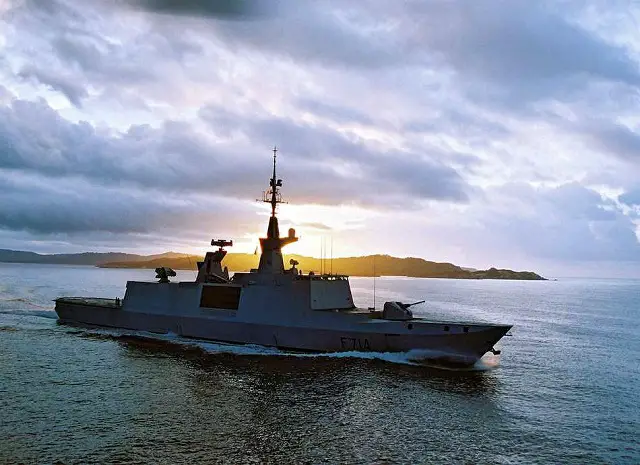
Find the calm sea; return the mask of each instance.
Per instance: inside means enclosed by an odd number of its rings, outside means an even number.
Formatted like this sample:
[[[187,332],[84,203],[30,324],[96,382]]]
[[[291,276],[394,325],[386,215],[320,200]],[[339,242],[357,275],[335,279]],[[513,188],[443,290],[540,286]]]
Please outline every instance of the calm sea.
[[[57,324],[52,299],[59,295],[122,296],[127,279],[153,279],[152,270],[105,270],[89,267],[0,264],[0,463],[426,463],[497,463],[640,464],[640,281],[563,279],[545,282],[485,281],[385,278],[377,280],[377,300],[428,300],[416,312],[440,318],[514,323],[511,337],[503,338],[501,357],[489,356],[473,370],[455,371],[418,366],[404,354],[302,356],[259,347],[238,347],[181,340],[174,337],[155,339],[129,332],[78,329]],[[351,278],[356,303],[371,306],[372,280]],[[179,279],[193,279],[193,273],[182,272]]]

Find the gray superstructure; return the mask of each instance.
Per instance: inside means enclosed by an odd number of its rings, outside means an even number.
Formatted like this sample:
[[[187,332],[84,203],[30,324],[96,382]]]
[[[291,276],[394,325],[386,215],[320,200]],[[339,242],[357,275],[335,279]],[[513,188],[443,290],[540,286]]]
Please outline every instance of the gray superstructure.
[[[266,237],[260,239],[261,254],[258,268],[246,273],[235,273],[231,278],[221,262],[231,241],[211,240],[218,249],[207,253],[203,262],[198,262],[198,275],[194,282],[168,282],[172,270],[157,268],[159,282],[127,282],[124,300],[75,297],[61,297],[56,300],[56,311],[61,322],[138,330],[157,333],[174,333],[186,337],[232,343],[271,346],[291,350],[325,352],[352,351],[400,352],[419,350],[424,358],[466,365],[472,364],[489,351],[497,353],[492,347],[510,330],[511,325],[443,322],[433,321],[413,316],[409,304],[386,302],[382,311],[357,308],[354,304],[347,275],[299,273],[293,260],[290,268],[285,269],[281,247],[298,240],[292,228],[284,238],[280,236],[276,208],[281,201],[279,189],[283,182],[276,177],[276,152],[274,148],[273,174],[263,200],[272,205]]]

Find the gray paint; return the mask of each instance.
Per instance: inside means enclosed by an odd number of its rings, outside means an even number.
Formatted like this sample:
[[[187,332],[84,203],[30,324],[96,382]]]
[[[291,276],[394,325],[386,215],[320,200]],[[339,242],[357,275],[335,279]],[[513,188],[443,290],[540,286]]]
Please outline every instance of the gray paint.
[[[402,352],[413,350],[423,351],[422,357],[452,363],[469,365],[474,363],[494,346],[510,329],[510,325],[439,322],[418,318],[402,319],[383,318],[382,313],[355,308],[347,276],[332,275],[301,275],[295,267],[284,269],[281,247],[297,240],[292,229],[286,237],[280,238],[276,209],[281,200],[279,189],[281,182],[276,176],[274,148],[274,167],[269,189],[264,194],[264,199],[273,206],[266,237],[260,240],[262,252],[259,268],[248,273],[236,273],[231,279],[220,264],[226,253],[221,245],[217,252],[208,253],[199,269],[197,281],[184,283],[128,282],[122,305],[114,300],[71,297],[56,299],[56,311],[61,321],[66,323],[92,325],[162,333],[172,332],[185,337],[244,344],[256,344],[303,351],[332,352],[351,351]],[[233,287],[241,290],[237,310],[201,307],[202,293],[209,287]],[[224,241],[212,241],[218,246]]]
[[[264,282],[250,280],[255,273],[238,275],[241,296],[238,310],[214,309],[200,307],[200,298],[203,286],[229,286],[227,284],[128,282],[125,296],[121,306],[116,306],[114,301],[99,301],[80,298],[59,298],[56,303],[56,311],[63,322],[139,330],[161,333],[171,332],[186,337],[235,343],[257,344],[297,350],[326,352],[351,351],[401,352],[417,349],[425,351],[425,357],[452,363],[473,364],[492,347],[512,327],[508,325],[439,322],[416,318],[404,321],[383,320],[378,313],[356,308],[337,310],[313,310],[312,305],[312,290],[315,280],[321,281],[329,294],[332,286],[339,288],[336,293],[351,297],[347,279],[327,280],[325,276],[312,278],[292,275],[271,275],[272,280]]]

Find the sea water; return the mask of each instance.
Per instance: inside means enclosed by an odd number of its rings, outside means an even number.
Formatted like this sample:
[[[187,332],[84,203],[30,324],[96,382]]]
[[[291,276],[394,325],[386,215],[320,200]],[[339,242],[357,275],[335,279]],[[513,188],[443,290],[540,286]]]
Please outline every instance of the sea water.
[[[499,345],[501,356],[488,355],[472,370],[446,370],[422,365],[419,354],[357,353],[326,355],[295,354],[258,346],[242,346],[187,340],[171,334],[160,336],[130,331],[78,328],[57,324],[53,300],[57,296],[123,297],[126,280],[152,280],[154,271],[25,264],[0,264],[0,463],[488,463],[640,463],[640,280],[562,279],[555,281],[480,281],[433,279],[379,278],[376,283],[376,304],[379,308],[385,300],[415,301],[426,299],[426,303],[413,308],[416,314],[446,320],[471,320],[514,324],[512,331]],[[365,308],[373,304],[373,282],[366,278],[350,278],[356,303]],[[179,271],[177,279],[192,280],[195,273]]]

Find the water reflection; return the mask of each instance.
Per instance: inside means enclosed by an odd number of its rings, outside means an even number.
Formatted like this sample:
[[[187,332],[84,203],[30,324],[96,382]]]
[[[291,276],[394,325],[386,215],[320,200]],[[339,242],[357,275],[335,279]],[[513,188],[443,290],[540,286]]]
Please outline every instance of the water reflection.
[[[487,427],[500,428],[505,420],[498,405],[500,383],[496,372],[458,372],[365,359],[350,358],[247,355],[208,352],[200,347],[133,336],[84,332],[79,334],[82,338],[115,340],[119,349],[122,370],[141,380],[135,388],[117,395],[119,407],[135,428],[132,439],[148,446],[128,450],[131,454],[150,454],[150,445],[176,453],[188,450],[194,461],[221,453],[230,461],[273,462],[275,457],[289,463],[303,457],[308,461],[348,462],[424,461],[423,438],[430,438],[438,444],[433,453],[451,442],[451,432],[464,428],[468,435],[465,439],[488,440]],[[411,443],[399,447],[398,441]]]
[[[256,392],[268,391],[279,388],[294,389],[309,396],[337,395],[348,389],[364,385],[375,380],[377,385],[387,388],[407,388],[407,382],[415,383],[414,388],[425,388],[468,396],[489,396],[495,392],[498,382],[491,369],[469,370],[388,362],[383,360],[363,358],[299,355],[238,355],[231,353],[213,353],[188,343],[174,343],[131,335],[94,335],[86,333],[87,337],[114,338],[134,357],[170,357],[187,362],[203,371],[217,374],[219,381],[238,378]]]

